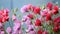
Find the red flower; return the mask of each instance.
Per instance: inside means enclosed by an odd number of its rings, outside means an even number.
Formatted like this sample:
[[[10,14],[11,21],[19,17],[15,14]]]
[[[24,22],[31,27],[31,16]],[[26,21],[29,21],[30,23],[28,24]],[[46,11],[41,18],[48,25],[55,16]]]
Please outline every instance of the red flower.
[[[48,13],[46,16],[46,21],[51,20],[51,15]]]
[[[35,25],[37,26],[41,26],[41,21],[38,19],[36,19]]]
[[[52,9],[53,4],[50,2],[47,4],[47,8],[49,9]]]
[[[60,25],[60,16],[56,18],[54,18],[54,25]]]
[[[42,30],[38,30],[37,34],[42,34]]]
[[[59,28],[60,30],[60,25],[58,26]]]
[[[2,22],[2,18],[0,18],[0,22]]]
[[[5,10],[0,10],[0,22],[2,22],[0,23],[5,22],[9,20],[9,14],[8,16],[9,10],[7,9],[3,9]]]
[[[57,32],[59,28],[58,27],[54,27],[53,30],[55,32]]]
[[[31,8],[33,12],[35,8],[35,7],[36,6],[32,6]]]
[[[57,14],[59,12],[53,9],[52,12],[52,14]]]
[[[60,16],[56,18],[54,18],[54,26],[53,31],[57,32],[59,30],[60,26]]]
[[[32,19],[33,19],[33,14],[29,14],[28,17]]]
[[[58,6],[54,6],[54,10],[58,11],[59,7],[58,9]]]
[[[45,31],[41,34],[49,34],[47,33],[49,32]]]
[[[39,7],[35,7],[34,12],[36,14],[40,14],[41,9]]]

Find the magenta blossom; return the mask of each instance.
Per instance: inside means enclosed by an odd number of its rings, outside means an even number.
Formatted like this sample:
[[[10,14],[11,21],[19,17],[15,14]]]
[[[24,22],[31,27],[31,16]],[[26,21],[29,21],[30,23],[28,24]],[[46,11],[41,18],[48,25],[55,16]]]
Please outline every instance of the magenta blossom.
[[[2,32],[0,34],[5,34],[4,31],[0,31]]]
[[[23,13],[27,12],[27,5],[25,5],[19,10]]]
[[[0,25],[1,28],[3,26],[1,22]]]
[[[32,25],[28,25],[27,29],[28,28],[26,31],[27,32],[29,32],[34,29],[34,26]]]
[[[19,20],[15,20],[14,23],[14,25],[13,30],[16,31],[20,28],[21,28],[21,22]]]
[[[23,15],[22,21],[25,22],[28,20],[30,20],[30,19],[26,14],[24,17]]]
[[[7,33],[11,33],[12,31],[11,27],[8,27],[6,31]]]
[[[31,20],[27,20],[26,23],[26,25],[31,25],[32,24]]]
[[[46,16],[46,15],[48,12],[49,11],[45,9],[41,12],[41,16]]]
[[[31,31],[27,34],[36,34],[36,32],[35,31]]]
[[[12,15],[12,20],[16,20],[16,15]]]

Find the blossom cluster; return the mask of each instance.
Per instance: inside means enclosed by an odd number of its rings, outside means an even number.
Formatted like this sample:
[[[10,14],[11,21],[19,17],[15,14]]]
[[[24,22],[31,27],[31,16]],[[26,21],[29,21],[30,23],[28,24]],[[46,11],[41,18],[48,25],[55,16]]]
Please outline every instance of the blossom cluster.
[[[0,34],[5,34],[4,29],[4,23],[7,21],[9,21],[9,14],[8,16],[9,10],[7,9],[2,9],[4,10],[0,10]]]
[[[47,5],[43,6],[43,8],[40,7],[34,6],[32,4],[25,5],[20,10],[21,13],[23,14],[20,20],[17,18],[17,15],[14,13],[11,18],[9,17],[9,10],[7,9],[0,10],[0,34],[23,34],[23,33],[25,34],[59,34],[60,31],[60,16],[55,16],[58,15],[60,12],[59,11],[60,10],[58,5],[55,5],[53,3],[49,2],[47,3]],[[6,30],[5,30],[4,25],[5,25],[5,22],[9,22],[9,24],[10,26],[6,28]],[[11,26],[10,19],[13,21],[13,26]],[[22,26],[25,25],[25,27]],[[25,33],[24,33],[25,30]],[[23,28],[25,28],[23,29]],[[20,17],[19,17],[20,18]],[[11,18],[12,18],[12,19]]]
[[[59,31],[60,28],[59,26],[60,26],[59,22],[60,23],[60,16],[56,18],[53,19],[53,16],[55,16],[55,15],[59,14],[59,8],[58,5],[55,5],[50,2],[49,3],[48,2],[46,6],[45,5],[43,9],[39,7],[33,6],[34,5],[28,4],[28,5],[25,5],[21,8],[21,11],[22,13],[26,13],[26,12],[30,14],[27,14],[28,15],[23,18],[23,20],[21,21],[26,22],[26,24],[28,27],[27,27],[28,28],[27,31],[29,31],[28,33],[31,33],[32,34],[30,31],[34,31],[35,28],[38,28],[38,30],[35,30],[35,32],[33,32],[34,34],[51,34],[51,33],[49,33],[49,31],[47,30],[48,28],[44,28],[44,26],[46,27],[47,25],[48,27],[51,26],[51,31],[52,31],[56,33]],[[30,31],[28,30],[31,26],[30,25],[33,25],[34,26],[34,28],[31,28],[32,30],[30,30]],[[35,20],[32,23],[31,20]],[[39,18],[37,17],[38,14]],[[32,12],[31,14],[30,12]],[[46,24],[45,26],[44,24]],[[26,22],[27,21],[27,22]],[[29,26],[28,25],[29,25]],[[53,34],[53,33],[52,34]]]

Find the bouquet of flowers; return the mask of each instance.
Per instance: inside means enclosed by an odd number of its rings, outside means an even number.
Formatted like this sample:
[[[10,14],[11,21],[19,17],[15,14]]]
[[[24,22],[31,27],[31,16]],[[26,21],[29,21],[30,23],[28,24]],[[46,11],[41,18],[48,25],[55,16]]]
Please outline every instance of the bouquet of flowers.
[[[0,34],[60,34],[60,11],[59,13],[60,9],[59,6],[54,4],[50,2],[48,3],[46,3],[48,4],[42,7],[33,6],[32,4],[24,5],[20,10],[22,16],[18,15],[19,18],[17,18],[17,14],[16,14],[18,10],[18,9],[13,10],[14,14],[13,12],[12,18],[13,23],[14,21],[13,26],[10,26],[6,28],[6,31],[4,28],[5,22],[7,22],[8,20],[9,23],[9,25],[11,25],[9,21],[10,21],[9,19],[11,19],[9,16],[9,10],[7,9],[0,10]],[[21,18],[20,20],[18,19]]]

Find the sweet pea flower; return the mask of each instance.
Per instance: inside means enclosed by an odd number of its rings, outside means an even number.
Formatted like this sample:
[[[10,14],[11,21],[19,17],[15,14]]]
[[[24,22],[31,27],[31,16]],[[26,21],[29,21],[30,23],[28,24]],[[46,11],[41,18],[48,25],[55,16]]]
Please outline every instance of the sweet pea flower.
[[[13,30],[16,31],[20,28],[21,28],[21,22],[19,20],[15,20],[14,23]]]
[[[18,31],[16,32],[12,32],[12,34],[19,34]]]
[[[30,20],[30,19],[26,14],[24,17],[23,15],[22,21],[25,22],[28,20]]]
[[[16,15],[12,15],[12,20],[16,20]]]
[[[49,34],[47,33],[49,32],[45,31],[41,34]]]
[[[42,34],[44,32],[42,30],[38,30],[37,34]]]
[[[54,10],[58,11],[59,7],[56,5],[55,7],[54,5]]]
[[[53,9],[52,11],[51,11],[53,15],[55,15],[59,12]]]
[[[27,5],[27,10],[31,10],[32,5],[30,4]]]
[[[9,11],[8,9],[3,9],[5,10],[0,10],[0,20],[1,24],[3,22],[5,22],[9,20],[9,13],[8,15]]]
[[[23,13],[27,12],[27,5],[25,5],[19,10]]]
[[[2,25],[4,24],[0,23],[0,27],[4,26]]]
[[[34,15],[32,14],[28,14],[30,15],[26,15],[31,19],[33,19]]]
[[[13,30],[16,31],[18,30],[19,26],[17,26],[17,25],[13,27]]]
[[[48,10],[49,9],[52,9],[53,5],[50,1],[47,5]]]
[[[56,25],[53,29],[54,32],[57,32],[59,29]]]
[[[19,34],[22,34],[22,29],[20,29],[19,32]]]
[[[27,28],[26,32],[30,32],[30,31],[34,30],[34,26],[33,25],[29,25],[27,26],[28,30]]]
[[[8,13],[10,10],[6,8],[5,10],[4,8],[4,12]]]
[[[14,19],[14,23],[13,30],[12,34],[20,34],[18,33],[22,34],[21,26],[21,22],[20,21],[16,19],[15,21]]]
[[[45,10],[41,11],[41,16],[46,16],[46,15],[48,12],[48,10],[44,9]]]
[[[52,11],[51,10],[52,14],[56,15],[57,14],[59,9],[58,6],[54,6],[53,10]]]
[[[36,19],[35,24],[35,26],[41,26],[41,20],[40,19]]]
[[[35,7],[34,5],[33,7],[32,5],[31,10],[34,11]]]
[[[27,20],[26,23],[26,25],[31,25],[32,24],[31,20]]]
[[[53,22],[54,20],[54,25],[60,25],[59,22],[60,24],[60,16],[56,18],[54,18]]]
[[[32,11],[36,14],[40,14],[41,9],[39,7],[35,7],[34,11]]]
[[[34,31],[31,31],[27,34],[36,34],[36,31],[32,30]]]
[[[46,16],[46,21],[53,19],[52,18],[50,14],[48,13]]]
[[[5,32],[3,31],[1,31],[1,34],[5,34]]]
[[[12,31],[11,27],[7,27],[6,31],[8,34],[12,32]]]
[[[27,11],[31,10],[32,5],[30,4],[26,5],[24,5],[21,9],[20,11],[23,13],[27,12]]]

